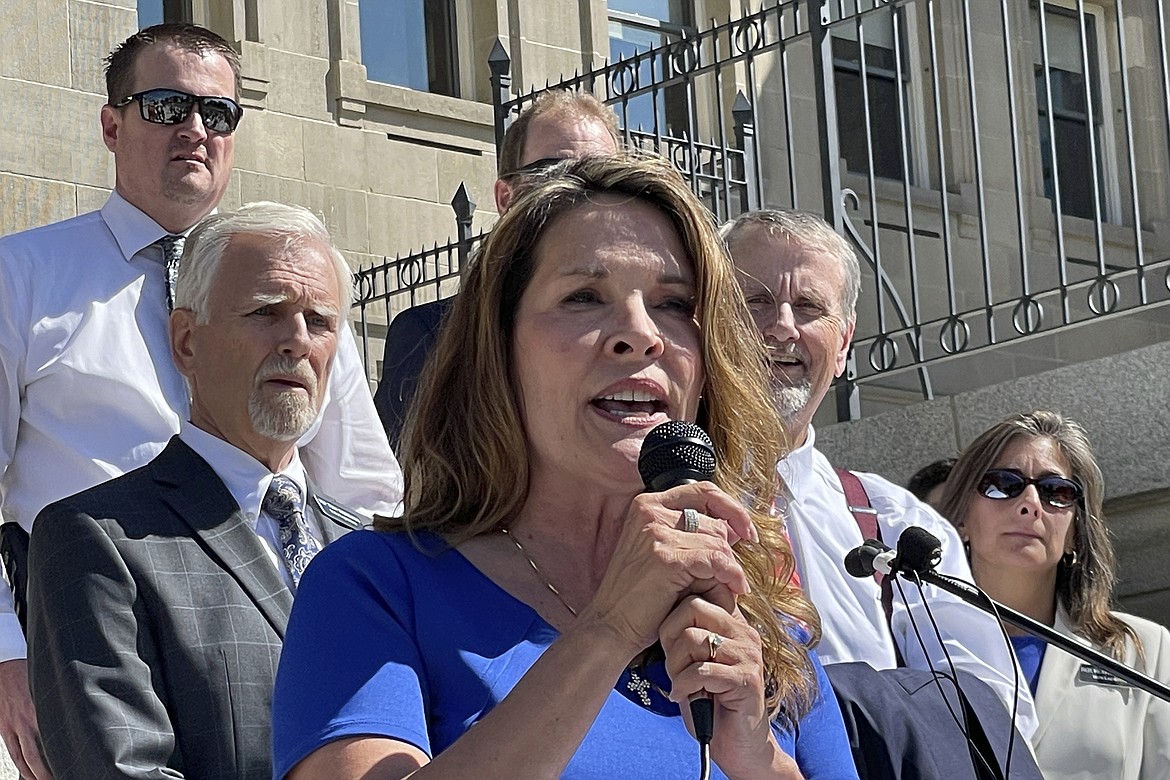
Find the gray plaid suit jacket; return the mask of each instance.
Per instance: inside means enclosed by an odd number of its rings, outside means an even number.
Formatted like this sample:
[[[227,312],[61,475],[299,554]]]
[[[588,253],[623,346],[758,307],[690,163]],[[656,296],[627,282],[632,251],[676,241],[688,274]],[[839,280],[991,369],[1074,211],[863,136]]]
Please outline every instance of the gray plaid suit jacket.
[[[176,437],[155,460],[139,469],[45,508],[36,519],[29,548],[29,678],[47,760],[57,780],[119,778],[269,779],[271,775],[270,705],[278,660],[293,597],[223,483],[207,463]],[[328,542],[361,523],[361,518],[310,491],[308,509]]]

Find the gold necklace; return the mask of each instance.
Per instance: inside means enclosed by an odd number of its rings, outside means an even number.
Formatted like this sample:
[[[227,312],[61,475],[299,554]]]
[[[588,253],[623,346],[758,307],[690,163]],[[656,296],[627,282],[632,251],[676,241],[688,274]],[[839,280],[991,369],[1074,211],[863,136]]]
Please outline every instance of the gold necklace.
[[[637,696],[643,706],[650,707],[652,702],[649,696],[649,690],[653,690],[665,699],[669,699],[669,694],[646,676],[644,670],[635,664],[631,664],[627,668],[629,679],[626,687]],[[501,533],[511,540],[518,550],[527,561],[538,578],[568,611],[576,618],[577,612],[564,598],[552,583],[543,573],[515,535],[510,533],[507,528],[500,528]]]
[[[568,611],[575,617],[577,617],[577,612],[565,599],[551,582],[543,573],[515,535],[510,533],[507,528],[500,528],[501,533],[511,540],[515,546],[528,562],[540,581],[545,585]]]

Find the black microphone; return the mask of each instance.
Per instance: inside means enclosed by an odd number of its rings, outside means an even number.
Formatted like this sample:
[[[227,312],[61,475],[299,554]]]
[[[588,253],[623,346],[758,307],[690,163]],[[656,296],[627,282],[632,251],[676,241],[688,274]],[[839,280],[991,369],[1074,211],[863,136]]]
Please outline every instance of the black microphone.
[[[921,574],[934,571],[942,559],[942,545],[939,539],[921,527],[911,526],[904,531],[899,538],[897,545],[898,552],[897,557],[899,571]]]
[[[863,579],[872,576],[878,571],[888,575],[893,569],[893,564],[896,559],[897,554],[878,540],[868,539],[861,546],[850,551],[844,561],[846,571],[852,576]]]
[[[706,432],[696,424],[684,421],[671,420],[654,427],[644,439],[638,459],[638,468],[647,492],[660,492],[678,486],[712,479],[716,469],[714,446]]]
[[[865,578],[873,575],[876,571],[888,575],[900,573],[924,574],[933,571],[941,561],[942,553],[941,541],[923,528],[911,526],[899,536],[897,552],[878,540],[870,539],[848,553],[844,561],[846,571],[854,577]]]
[[[717,469],[714,446],[706,432],[696,424],[687,421],[673,420],[658,425],[649,431],[643,442],[638,459],[638,468],[647,492],[661,492],[677,486],[710,480]],[[699,694],[690,700],[690,709],[697,739],[704,746],[709,745],[713,735],[713,702],[709,695]]]

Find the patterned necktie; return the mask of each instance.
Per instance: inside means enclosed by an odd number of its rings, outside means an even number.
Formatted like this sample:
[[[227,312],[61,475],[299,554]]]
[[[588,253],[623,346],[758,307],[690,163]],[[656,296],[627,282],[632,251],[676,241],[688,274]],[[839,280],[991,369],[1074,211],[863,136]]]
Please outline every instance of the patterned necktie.
[[[168,311],[174,311],[174,289],[183,248],[185,237],[181,235],[167,235],[155,242],[162,250],[166,276],[167,298]]]
[[[278,522],[281,550],[292,580],[294,592],[310,560],[323,548],[321,544],[310,532],[304,515],[300,491],[297,485],[288,477],[279,474],[272,479],[262,504],[263,511]]]

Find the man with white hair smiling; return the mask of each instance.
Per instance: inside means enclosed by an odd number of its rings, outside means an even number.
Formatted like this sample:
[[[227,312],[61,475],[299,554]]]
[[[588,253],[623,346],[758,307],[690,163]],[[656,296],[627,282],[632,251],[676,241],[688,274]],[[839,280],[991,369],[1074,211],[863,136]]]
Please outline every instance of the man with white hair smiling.
[[[195,777],[270,778],[270,710],[274,676],[293,596],[306,565],[325,544],[362,524],[362,518],[315,491],[301,462],[296,442],[313,425],[322,404],[350,296],[350,271],[318,219],[301,207],[257,203],[206,218],[190,234],[176,283],[170,334],[172,358],[192,391],[190,417],[156,458],[139,469],[48,506],[38,515],[31,538],[29,582],[29,651],[31,684],[47,762],[57,780],[138,777]]]
[[[816,650],[824,663],[865,662],[879,671],[899,666],[948,672],[948,662],[989,684],[1010,713],[1018,702],[1016,725],[1026,737],[1036,729],[1034,705],[1025,684],[1017,695],[1015,659],[993,618],[953,596],[928,587],[929,604],[944,645],[936,639],[920,590],[906,586],[906,598],[885,599],[876,579],[847,577],[843,564],[846,554],[871,536],[894,548],[902,532],[910,526],[921,526],[943,541],[943,558],[937,570],[969,581],[973,578],[960,541],[952,526],[909,492],[877,475],[835,469],[816,447],[812,418],[835,378],[843,373],[854,331],[860,282],[860,264],[851,246],[819,217],[799,211],[763,210],[743,214],[721,228],[749,308],[768,349],[776,404],[786,421],[794,450],[777,466],[788,490],[776,503],[782,504],[801,583],[822,618],[822,638]],[[862,524],[873,523],[863,534]]]

